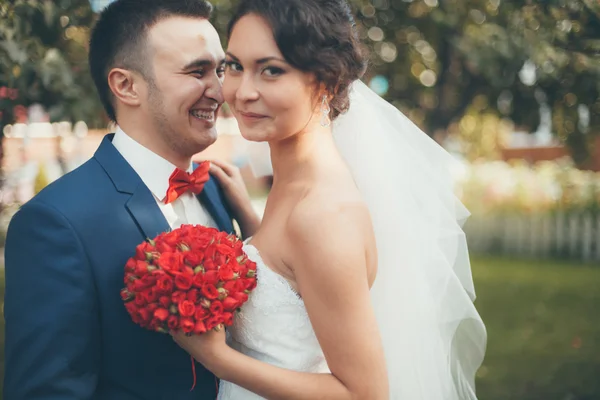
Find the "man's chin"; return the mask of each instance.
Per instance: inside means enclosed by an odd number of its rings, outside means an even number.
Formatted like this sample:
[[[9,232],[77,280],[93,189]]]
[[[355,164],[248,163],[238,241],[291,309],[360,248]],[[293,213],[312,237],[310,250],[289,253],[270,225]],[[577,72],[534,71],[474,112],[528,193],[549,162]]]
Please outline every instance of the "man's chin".
[[[212,127],[212,128],[200,130],[196,129],[193,129],[192,136],[197,146],[196,147],[204,149],[215,143],[218,137],[217,130],[216,132],[216,127]]]

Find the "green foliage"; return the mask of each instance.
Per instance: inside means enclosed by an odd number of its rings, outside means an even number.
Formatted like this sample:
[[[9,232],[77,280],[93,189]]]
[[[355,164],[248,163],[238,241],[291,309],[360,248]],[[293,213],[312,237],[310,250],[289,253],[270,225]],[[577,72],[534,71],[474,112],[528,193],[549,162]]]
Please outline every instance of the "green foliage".
[[[51,121],[69,120],[73,121],[84,120],[91,126],[103,123],[100,105],[95,93],[87,65],[87,50],[89,33],[94,17],[87,0],[59,0],[55,1],[35,0],[0,0],[0,87],[9,87],[11,96],[0,96],[0,108],[3,112],[0,119],[0,126],[15,122],[15,107],[22,106],[27,107],[35,102],[41,104],[48,110]]]

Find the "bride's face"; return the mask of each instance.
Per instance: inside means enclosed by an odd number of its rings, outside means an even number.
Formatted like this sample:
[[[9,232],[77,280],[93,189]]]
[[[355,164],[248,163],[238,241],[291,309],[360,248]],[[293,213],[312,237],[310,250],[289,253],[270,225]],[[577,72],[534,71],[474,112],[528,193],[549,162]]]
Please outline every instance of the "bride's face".
[[[242,134],[246,139],[254,141],[276,141],[284,139],[308,129],[319,121],[318,112],[319,106],[316,81],[313,75],[298,70],[286,62],[275,41],[271,28],[263,18],[250,14],[241,18],[233,28],[228,46],[223,94],[237,120]]]

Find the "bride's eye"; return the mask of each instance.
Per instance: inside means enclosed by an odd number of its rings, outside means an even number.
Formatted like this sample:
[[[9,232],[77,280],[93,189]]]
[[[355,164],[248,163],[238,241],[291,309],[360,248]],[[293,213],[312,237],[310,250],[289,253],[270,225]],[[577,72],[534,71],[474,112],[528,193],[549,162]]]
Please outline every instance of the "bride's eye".
[[[235,72],[240,72],[243,70],[240,64],[236,62],[232,61],[226,61],[225,63],[225,67],[226,71]]]
[[[286,72],[282,69],[277,67],[268,67],[263,70],[263,72],[264,74],[269,77],[276,77],[281,75],[285,73]]]

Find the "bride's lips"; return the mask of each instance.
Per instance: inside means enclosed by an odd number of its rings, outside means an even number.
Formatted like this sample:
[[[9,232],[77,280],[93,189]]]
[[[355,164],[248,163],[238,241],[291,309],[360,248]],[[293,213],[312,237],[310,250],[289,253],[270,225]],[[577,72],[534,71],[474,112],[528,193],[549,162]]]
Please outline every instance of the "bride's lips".
[[[264,115],[248,112],[239,111],[238,113],[244,121],[244,122],[248,122],[252,123],[260,121],[269,118],[265,115]]]

